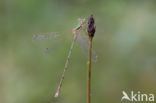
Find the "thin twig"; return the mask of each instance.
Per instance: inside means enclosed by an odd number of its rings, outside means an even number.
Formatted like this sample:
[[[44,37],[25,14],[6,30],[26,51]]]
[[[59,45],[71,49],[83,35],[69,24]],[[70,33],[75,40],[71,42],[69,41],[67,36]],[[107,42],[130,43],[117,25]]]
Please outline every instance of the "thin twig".
[[[89,43],[90,47],[89,48],[89,55],[88,68],[88,80],[87,89],[88,87],[87,94],[88,102],[86,103],[91,103],[91,61],[92,47],[92,37],[89,37],[89,41],[90,39]]]

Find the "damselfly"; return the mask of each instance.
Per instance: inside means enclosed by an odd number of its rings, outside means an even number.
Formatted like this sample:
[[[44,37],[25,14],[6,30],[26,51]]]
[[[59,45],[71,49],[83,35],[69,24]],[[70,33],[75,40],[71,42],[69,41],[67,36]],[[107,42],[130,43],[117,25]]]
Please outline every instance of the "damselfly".
[[[81,34],[83,30],[86,31],[87,25],[87,19],[83,19],[85,18],[81,19],[79,17],[78,22],[78,23],[75,28],[72,29],[73,39],[68,55],[64,68],[64,69],[60,83],[56,92],[55,97],[59,97],[58,96],[60,92],[60,88],[61,89],[65,74],[66,71],[69,63],[70,58],[72,51],[74,45],[76,40],[78,41],[78,43],[82,49],[85,54],[86,52],[86,56],[87,55],[89,47],[89,40],[88,36],[82,35]],[[35,41],[48,40],[52,40],[56,38],[60,37],[63,32],[62,33],[60,32],[49,32],[51,33],[37,34],[33,35],[33,36],[32,40]],[[95,62],[96,62],[98,57],[96,53],[93,50],[92,55],[92,61]],[[48,52],[52,50],[53,50],[53,48],[57,46],[53,45],[55,46],[46,48],[46,52]]]

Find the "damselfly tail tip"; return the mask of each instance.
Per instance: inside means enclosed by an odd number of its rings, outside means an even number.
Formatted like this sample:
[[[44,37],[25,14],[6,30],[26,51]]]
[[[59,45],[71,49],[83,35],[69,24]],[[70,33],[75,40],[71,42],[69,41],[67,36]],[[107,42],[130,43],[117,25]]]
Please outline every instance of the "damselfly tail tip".
[[[56,92],[54,97],[57,98],[60,92],[60,85],[57,90],[57,92]]]
[[[57,98],[59,94],[58,90],[57,92],[56,92],[54,97]]]

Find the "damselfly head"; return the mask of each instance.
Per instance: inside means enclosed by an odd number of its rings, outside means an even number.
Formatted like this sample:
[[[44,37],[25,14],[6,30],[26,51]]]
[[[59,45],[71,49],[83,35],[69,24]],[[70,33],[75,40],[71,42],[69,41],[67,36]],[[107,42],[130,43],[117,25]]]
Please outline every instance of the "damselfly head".
[[[78,18],[78,21],[80,25],[83,25],[86,21],[86,19],[84,18]]]

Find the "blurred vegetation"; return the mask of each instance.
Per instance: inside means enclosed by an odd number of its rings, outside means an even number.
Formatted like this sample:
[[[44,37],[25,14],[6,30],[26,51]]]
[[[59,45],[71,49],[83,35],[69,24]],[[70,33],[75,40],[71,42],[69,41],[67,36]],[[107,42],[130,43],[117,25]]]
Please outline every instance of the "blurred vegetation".
[[[18,0],[1,0],[0,3],[0,103],[86,103],[86,81],[87,67],[86,63],[87,59],[82,55],[81,50],[77,45],[74,47],[69,67],[66,75],[61,94],[59,98],[54,98],[54,96],[62,74],[64,65],[72,39],[72,35],[70,31],[77,22],[77,18],[82,17],[89,17],[90,14],[94,14],[96,22],[96,32],[93,45],[94,50],[96,51],[99,57],[97,63],[93,63],[92,72],[92,103],[119,103],[122,95],[122,90],[129,91],[133,90],[136,91],[140,91],[144,93],[156,93],[156,25],[156,4],[155,0],[99,0],[98,1],[92,0]],[[50,41],[44,44],[37,44],[32,42],[32,35],[39,32],[63,31],[64,30],[68,30],[66,37],[67,37],[66,42],[62,44],[61,48],[54,52],[48,55],[43,55],[44,48],[51,45]]]

